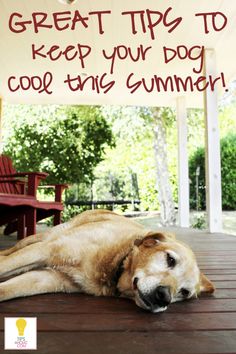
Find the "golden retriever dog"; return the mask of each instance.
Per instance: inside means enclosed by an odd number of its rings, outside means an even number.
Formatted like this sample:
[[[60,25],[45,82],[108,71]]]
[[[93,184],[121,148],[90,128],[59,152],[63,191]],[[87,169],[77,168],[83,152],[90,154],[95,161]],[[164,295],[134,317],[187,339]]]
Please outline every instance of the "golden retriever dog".
[[[18,242],[14,247],[0,252],[0,301],[37,294],[59,292],[64,292],[68,293],[77,292],[100,296],[121,296],[133,299],[139,307],[154,313],[166,310],[170,303],[196,297],[202,292],[214,292],[214,286],[199,270],[193,253],[188,246],[176,240],[171,234],[147,230],[141,225],[131,220],[109,211],[101,210],[84,212],[67,223],[59,225],[44,233],[33,235]]]

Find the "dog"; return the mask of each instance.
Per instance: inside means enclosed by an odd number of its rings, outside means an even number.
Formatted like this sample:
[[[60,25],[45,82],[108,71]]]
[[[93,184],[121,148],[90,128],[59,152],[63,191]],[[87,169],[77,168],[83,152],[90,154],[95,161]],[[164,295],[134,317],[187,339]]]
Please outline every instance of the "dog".
[[[214,292],[214,286],[206,276],[200,272],[194,254],[188,246],[176,240],[173,234],[148,230],[136,222],[109,211],[101,210],[85,211],[66,223],[59,225],[44,233],[33,235],[21,240],[13,247],[0,252],[0,301],[37,294],[63,292],[69,293],[77,292],[100,296],[120,296],[133,299],[139,307],[154,313],[166,310],[170,303],[196,297],[202,292]]]

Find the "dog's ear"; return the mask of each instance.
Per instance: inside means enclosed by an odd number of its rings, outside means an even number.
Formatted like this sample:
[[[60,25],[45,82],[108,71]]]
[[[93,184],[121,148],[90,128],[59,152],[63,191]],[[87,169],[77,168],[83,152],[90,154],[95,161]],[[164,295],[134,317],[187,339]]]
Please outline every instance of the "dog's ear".
[[[158,232],[148,232],[148,233],[145,237],[141,239],[137,239],[134,241],[134,245],[137,246],[143,245],[146,247],[152,247],[156,245],[161,242],[165,242],[167,240],[166,236],[162,233]]]
[[[215,289],[215,288],[212,282],[201,272],[200,275],[200,292],[213,293]]]

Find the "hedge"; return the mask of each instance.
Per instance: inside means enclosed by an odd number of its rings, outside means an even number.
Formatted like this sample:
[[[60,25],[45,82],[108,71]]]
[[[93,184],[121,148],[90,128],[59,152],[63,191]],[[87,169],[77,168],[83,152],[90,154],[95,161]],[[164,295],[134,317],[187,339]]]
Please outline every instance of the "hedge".
[[[231,133],[225,137],[221,140],[221,163],[222,185],[222,205],[224,210],[236,210],[236,134]],[[190,159],[189,164],[190,182],[190,205],[192,209],[196,209],[197,202],[196,199],[196,173],[197,167],[200,167],[199,182],[199,192],[198,205],[200,210],[205,210],[206,206],[205,187],[205,153],[204,148],[200,147],[195,152]]]

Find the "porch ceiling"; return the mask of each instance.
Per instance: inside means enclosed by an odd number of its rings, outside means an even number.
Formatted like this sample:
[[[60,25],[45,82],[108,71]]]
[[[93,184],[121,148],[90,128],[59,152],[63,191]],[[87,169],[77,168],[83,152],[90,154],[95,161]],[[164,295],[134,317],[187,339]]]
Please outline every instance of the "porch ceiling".
[[[216,50],[218,73],[224,72],[227,85],[236,75],[235,57],[236,53],[235,45],[236,33],[236,0],[197,0],[170,0],[166,1],[144,0],[129,1],[125,0],[100,0],[95,3],[89,0],[80,0],[74,5],[70,6],[64,5],[55,0],[1,0],[0,7],[1,20],[0,35],[1,54],[0,59],[0,94],[4,100],[14,103],[41,103],[96,104],[114,104],[166,106],[170,106],[175,102],[175,98],[184,94],[174,92],[162,93],[154,92],[148,93],[141,89],[132,95],[125,87],[126,78],[130,73],[134,73],[134,82],[145,76],[147,80],[147,86],[151,85],[149,79],[155,74],[164,78],[175,74],[182,77],[193,75],[192,67],[199,68],[199,61],[184,61],[176,60],[164,65],[163,54],[163,46],[174,47],[181,45],[192,46],[197,45]],[[22,14],[24,20],[31,20],[33,12],[48,12],[47,24],[52,24],[52,12],[72,11],[72,17],[76,9],[84,16],[88,16],[89,11],[110,10],[112,15],[104,15],[103,27],[105,32],[99,36],[97,16],[89,16],[87,30],[79,23],[74,31],[69,30],[59,31],[53,28],[49,29],[39,29],[39,33],[35,34],[32,25],[28,25],[28,30],[23,33],[14,33],[9,30],[8,23],[10,15],[14,12]],[[140,20],[136,23],[138,32],[135,36],[131,32],[130,17],[120,15],[123,11],[151,9],[149,10],[164,12],[169,7],[173,7],[168,22],[179,16],[183,17],[182,23],[171,33],[161,24],[154,29],[156,38],[152,41],[148,28],[145,34],[141,33]],[[85,60],[85,68],[82,68],[78,58],[68,62],[63,58],[56,61],[41,58],[32,61],[31,45],[35,44],[37,48],[45,44],[45,52],[53,45],[58,45],[63,50],[69,45],[75,45],[79,44],[91,46],[92,52]],[[12,93],[8,90],[7,81],[10,76],[23,76],[42,75],[48,71],[53,73],[53,81],[50,87],[54,92],[50,95],[44,93],[40,94],[31,90]],[[112,79],[116,81],[115,87],[106,94],[98,94],[89,89],[90,85],[86,85],[84,91],[71,92],[63,82],[69,72],[73,77],[83,73],[83,78],[90,75],[101,76],[104,72],[109,74],[104,84]],[[114,74],[109,76],[110,61],[103,60],[102,49],[106,49],[109,54],[113,47],[119,45],[126,45],[134,49],[141,44],[145,47],[151,46],[152,48],[147,54],[147,60],[134,63],[130,60],[122,61],[115,61]],[[203,29],[203,19],[195,16],[196,13],[219,11],[224,13],[228,19],[227,27],[221,32],[211,32],[206,35]],[[187,106],[192,107],[201,107],[203,103],[202,93],[187,93]],[[220,95],[226,90],[221,88]],[[66,24],[61,21],[60,25]],[[194,74],[198,76],[202,74]]]

